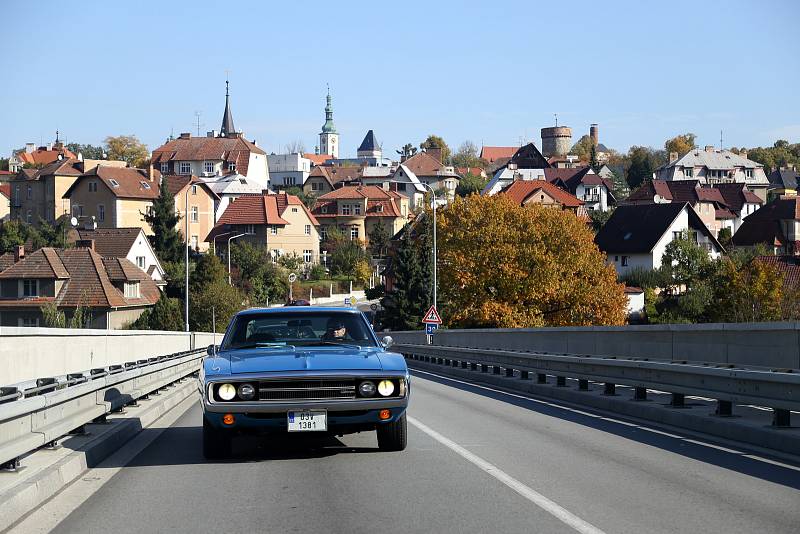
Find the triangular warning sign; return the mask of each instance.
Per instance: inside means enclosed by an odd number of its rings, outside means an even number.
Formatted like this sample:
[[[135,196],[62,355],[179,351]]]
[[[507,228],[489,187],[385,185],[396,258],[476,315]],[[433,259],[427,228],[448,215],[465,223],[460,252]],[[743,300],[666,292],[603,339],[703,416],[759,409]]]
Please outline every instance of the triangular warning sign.
[[[428,324],[441,324],[442,321],[436,307],[432,305],[426,313],[424,317],[422,322]]]

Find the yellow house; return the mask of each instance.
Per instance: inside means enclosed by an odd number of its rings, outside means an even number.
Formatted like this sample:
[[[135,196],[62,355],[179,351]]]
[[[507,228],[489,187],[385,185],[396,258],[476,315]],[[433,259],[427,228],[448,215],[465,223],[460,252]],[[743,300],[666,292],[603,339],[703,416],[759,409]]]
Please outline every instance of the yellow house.
[[[327,238],[328,231],[336,226],[352,239],[357,239],[367,242],[369,235],[378,223],[384,225],[390,235],[396,234],[408,221],[409,213],[408,198],[395,192],[386,190],[374,185],[363,186],[359,185],[341,187],[319,197],[313,212],[320,222],[320,233],[323,240]]]
[[[297,196],[284,193],[268,195],[249,195],[238,197],[230,203],[214,228],[205,239],[210,243],[217,239],[217,248],[224,249],[227,238],[240,234],[252,234],[238,238],[266,248],[274,261],[282,255],[295,255],[303,258],[305,264],[319,263],[319,244],[318,221]]]
[[[152,207],[153,202],[160,194],[161,175],[157,171],[99,166],[80,176],[64,195],[71,203],[71,214],[79,219],[93,218],[98,228],[120,228],[141,227],[147,236],[154,233],[143,217]],[[175,197],[175,209],[181,219],[176,226],[184,236],[186,207],[188,198],[189,232],[189,243],[192,248],[204,251],[209,248],[203,239],[214,226],[214,203],[216,196],[210,188],[193,176],[165,176],[164,180]]]
[[[81,162],[75,158],[57,159],[39,169],[28,168],[20,169],[16,176],[9,182],[11,187],[11,218],[23,221],[27,223],[37,225],[40,219],[52,222],[62,216],[70,213],[70,200],[63,198],[64,193],[68,190],[82,173]]]

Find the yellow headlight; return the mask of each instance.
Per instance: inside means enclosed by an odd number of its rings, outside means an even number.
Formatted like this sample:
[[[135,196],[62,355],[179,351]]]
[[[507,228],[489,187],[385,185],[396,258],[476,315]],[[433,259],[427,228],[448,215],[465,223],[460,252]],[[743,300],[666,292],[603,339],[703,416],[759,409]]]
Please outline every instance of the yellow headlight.
[[[391,395],[394,391],[395,387],[392,381],[388,380],[382,380],[378,385],[378,391],[380,395],[385,397]]]
[[[236,387],[232,384],[227,383],[219,386],[218,391],[218,395],[222,401],[229,401],[233,399],[236,394]]]

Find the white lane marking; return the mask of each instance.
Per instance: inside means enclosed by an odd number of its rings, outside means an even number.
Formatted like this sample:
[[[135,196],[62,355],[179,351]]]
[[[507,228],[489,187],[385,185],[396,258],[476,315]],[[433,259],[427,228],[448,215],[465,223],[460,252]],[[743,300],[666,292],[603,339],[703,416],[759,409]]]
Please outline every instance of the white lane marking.
[[[451,440],[440,434],[415,418],[408,416],[408,421],[423,432],[510,488],[531,502],[578,532],[585,534],[605,534],[601,530],[573,514],[564,508],[503,471],[491,463],[478,456]]]
[[[787,463],[738,450],[725,448],[711,443],[704,442],[653,428],[608,417],[586,412],[563,405],[545,401],[524,395],[516,394],[466,381],[412,368],[411,371],[436,377],[440,379],[462,384],[479,389],[490,391],[511,397],[517,398],[587,416],[623,425],[637,428],[644,431],[669,437],[713,449],[718,449],[747,458],[797,471],[800,471],[800,467]],[[755,408],[759,407],[749,406]]]

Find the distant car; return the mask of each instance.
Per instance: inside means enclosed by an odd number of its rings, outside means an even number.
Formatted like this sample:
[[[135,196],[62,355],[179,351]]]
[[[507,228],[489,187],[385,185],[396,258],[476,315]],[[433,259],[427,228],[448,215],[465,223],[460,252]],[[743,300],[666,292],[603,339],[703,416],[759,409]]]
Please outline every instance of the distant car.
[[[410,376],[403,356],[384,349],[393,343],[389,337],[380,342],[362,313],[354,308],[303,307],[295,308],[251,309],[239,312],[230,323],[220,346],[210,346],[199,376],[203,413],[203,452],[208,459],[225,457],[231,453],[231,440],[238,433],[320,432],[335,435],[376,430],[379,450],[402,451],[407,445],[406,411],[410,395]]]
[[[311,306],[311,304],[308,300],[300,299],[295,299],[297,300],[293,300],[286,303],[285,306]]]

